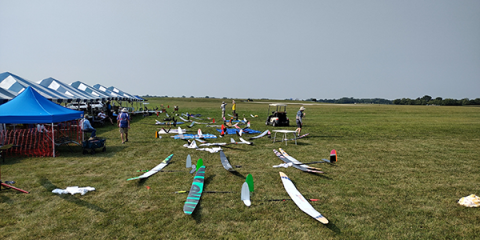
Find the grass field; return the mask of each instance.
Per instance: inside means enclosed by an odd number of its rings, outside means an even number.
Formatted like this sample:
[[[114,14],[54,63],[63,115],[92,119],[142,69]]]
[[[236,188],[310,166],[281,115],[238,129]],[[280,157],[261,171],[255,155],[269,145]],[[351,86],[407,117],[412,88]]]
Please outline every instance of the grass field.
[[[15,186],[32,192],[27,194],[5,189],[0,192],[0,239],[273,239],[476,239],[480,230],[480,209],[463,207],[456,203],[459,199],[470,194],[480,194],[480,107],[399,106],[387,105],[320,105],[307,105],[304,132],[311,135],[294,143],[273,142],[268,138],[254,140],[255,145],[231,145],[223,150],[237,171],[236,175],[226,171],[220,163],[219,155],[182,147],[184,141],[172,139],[164,135],[160,140],[154,137],[159,126],[154,125],[155,119],[163,120],[164,116],[134,117],[128,143],[122,145],[117,127],[109,125],[97,129],[98,136],[107,138],[107,152],[82,156],[80,147],[74,147],[73,153],[62,147],[57,158],[36,158],[8,157],[2,167],[2,180],[15,180]],[[194,163],[201,157],[206,165],[205,191],[231,191],[236,193],[204,193],[193,215],[185,215],[182,209],[187,195],[173,192],[190,189],[193,177],[185,167],[185,158],[190,153]],[[206,117],[220,118],[220,99],[153,98],[148,106],[179,105],[180,112],[199,113]],[[299,210],[292,201],[267,201],[288,198],[279,175],[279,171],[286,173],[305,197],[321,199],[311,204],[331,222],[324,226]],[[322,168],[326,175],[307,174],[294,168],[272,168],[281,162],[271,151],[280,147],[302,162],[310,162],[329,157],[330,150],[337,149],[339,162],[334,166],[323,164],[311,165]],[[260,131],[274,128],[265,125],[268,103],[237,102],[237,112],[251,121],[251,128]],[[174,172],[160,172],[144,181],[125,181],[129,178],[140,175],[138,169],[151,169],[173,152],[174,158],[164,170],[183,170]],[[247,174],[252,174],[256,185],[251,207],[246,207],[240,199],[240,190]],[[83,195],[57,195],[50,192],[56,188],[65,188],[69,186],[93,186],[97,190]],[[292,126],[278,128],[294,130],[294,118],[301,102],[287,106]],[[196,124],[192,131],[200,127],[204,133],[218,134],[215,129]],[[210,142],[224,142],[228,139],[215,139]],[[259,118],[250,118],[250,114],[257,114]]]

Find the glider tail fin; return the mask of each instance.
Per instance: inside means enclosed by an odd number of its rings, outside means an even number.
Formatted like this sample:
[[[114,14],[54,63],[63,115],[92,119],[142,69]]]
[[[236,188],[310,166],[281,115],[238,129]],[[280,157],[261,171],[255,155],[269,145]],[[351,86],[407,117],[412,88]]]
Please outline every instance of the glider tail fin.
[[[335,149],[333,149],[330,154],[330,162],[332,163],[336,163],[337,161],[337,153]]]

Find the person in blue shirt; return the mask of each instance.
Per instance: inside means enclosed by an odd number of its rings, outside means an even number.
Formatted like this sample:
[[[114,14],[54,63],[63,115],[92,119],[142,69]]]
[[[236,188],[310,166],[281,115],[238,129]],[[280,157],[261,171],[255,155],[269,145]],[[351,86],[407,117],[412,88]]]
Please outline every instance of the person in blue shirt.
[[[88,119],[88,114],[85,114],[82,126],[82,130],[85,132],[91,132],[91,138],[95,138],[96,136],[96,129],[92,127],[92,126],[89,120]]]
[[[123,108],[121,112],[117,117],[117,121],[118,123],[122,141],[122,144],[125,144],[125,142],[128,142],[128,131],[130,127],[130,117],[126,108]]]
[[[305,115],[305,113],[303,112],[305,109],[302,105],[296,115],[296,122],[297,126],[296,133],[297,131],[297,136],[301,136],[300,135],[303,125],[303,118]]]

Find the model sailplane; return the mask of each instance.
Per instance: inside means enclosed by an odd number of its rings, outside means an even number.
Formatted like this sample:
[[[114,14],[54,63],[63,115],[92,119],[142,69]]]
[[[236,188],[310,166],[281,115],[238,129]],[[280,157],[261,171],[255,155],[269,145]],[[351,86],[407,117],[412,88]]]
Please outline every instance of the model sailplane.
[[[244,140],[244,139],[240,137],[239,140],[240,138],[240,142],[236,142],[233,138],[231,138],[231,142],[229,143],[234,144],[244,144],[251,145],[254,143]]]
[[[139,179],[147,178],[155,174],[160,171],[165,167],[168,165],[172,158],[174,154],[172,154],[168,156],[168,157],[155,167],[142,175],[137,177],[127,179],[127,181]]]
[[[259,135],[258,135],[254,137],[250,137],[249,140],[251,140],[261,138],[267,135],[267,134],[269,135],[271,134],[269,130],[267,130],[265,131]]]
[[[287,168],[291,166],[292,166],[300,170],[305,172],[318,173],[324,173],[321,169],[308,166],[308,165],[302,163],[289,155],[284,151],[280,147],[280,152],[274,149],[273,150],[274,154],[278,157],[285,163],[283,164],[282,164],[274,166],[275,167],[283,167]]]
[[[282,182],[286,191],[291,198],[294,202],[299,208],[301,210],[305,213],[323,224],[328,224],[329,221],[320,213],[312,207],[304,197],[298,190],[293,183],[284,172],[279,172]]]

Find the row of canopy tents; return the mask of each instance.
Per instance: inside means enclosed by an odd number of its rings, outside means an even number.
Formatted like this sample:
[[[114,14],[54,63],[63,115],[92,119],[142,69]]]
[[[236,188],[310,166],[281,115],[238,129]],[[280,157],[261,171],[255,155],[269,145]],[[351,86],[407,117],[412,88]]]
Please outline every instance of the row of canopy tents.
[[[12,99],[23,91],[29,86],[36,90],[41,95],[51,101],[59,103],[66,102],[91,102],[112,100],[133,102],[145,100],[137,96],[124,92],[113,86],[107,88],[99,84],[91,86],[79,81],[74,82],[70,84],[66,84],[54,78],[47,78],[37,82],[37,83],[27,80],[9,72],[0,73],[0,104],[1,104]]]
[[[78,81],[70,84],[66,84],[53,78],[48,78],[35,83],[8,72],[0,73],[0,145],[11,145],[6,153],[35,156],[56,156],[56,146],[73,143],[80,144],[83,140],[83,132],[81,128],[81,120],[84,116],[84,112],[70,109],[63,107],[59,103],[76,102],[92,102],[114,100],[122,105],[122,101],[134,102],[138,103],[145,100],[122,91],[113,86],[108,88],[98,84],[91,86]]]

